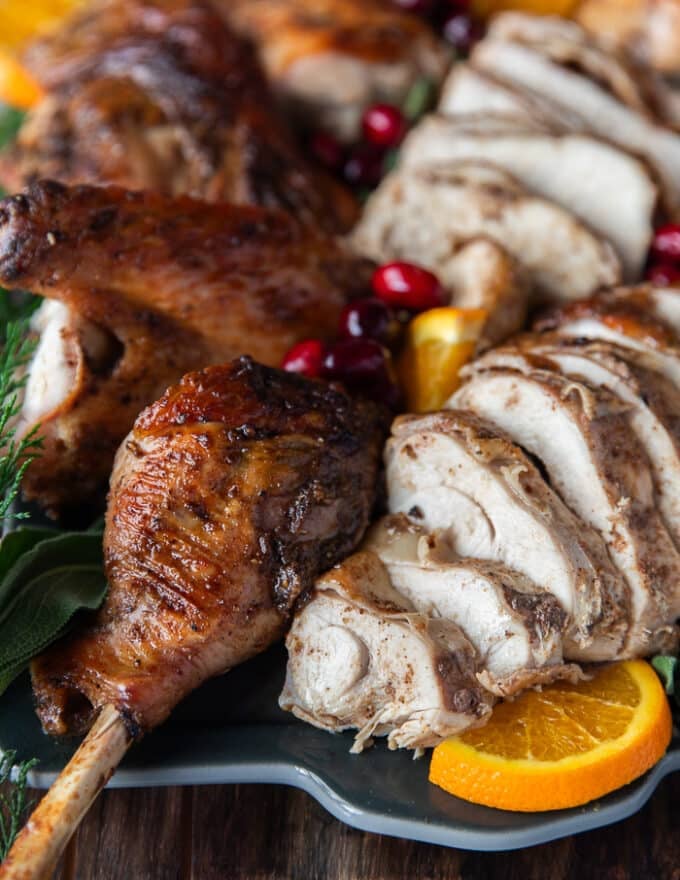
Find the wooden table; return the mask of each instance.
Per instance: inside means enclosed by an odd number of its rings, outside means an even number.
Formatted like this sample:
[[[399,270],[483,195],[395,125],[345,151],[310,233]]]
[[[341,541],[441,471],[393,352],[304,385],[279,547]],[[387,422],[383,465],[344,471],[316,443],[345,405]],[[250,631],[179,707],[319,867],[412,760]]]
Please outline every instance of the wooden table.
[[[104,792],[72,842],[54,880],[290,880],[551,880],[680,880],[680,773],[666,779],[645,808],[626,822],[520,852],[488,854],[471,853],[368,834],[340,824],[303,792],[281,787],[245,785],[115,791]]]

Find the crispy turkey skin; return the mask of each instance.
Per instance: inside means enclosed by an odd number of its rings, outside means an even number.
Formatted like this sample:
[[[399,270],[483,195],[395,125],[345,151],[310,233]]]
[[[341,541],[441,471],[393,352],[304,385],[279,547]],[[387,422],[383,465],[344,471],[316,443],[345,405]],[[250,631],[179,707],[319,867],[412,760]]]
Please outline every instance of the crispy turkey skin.
[[[106,567],[110,588],[105,604],[89,624],[53,647],[33,663],[33,682],[40,717],[46,732],[57,734],[81,730],[104,704],[114,704],[135,732],[160,724],[179,701],[202,682],[259,653],[283,635],[294,604],[320,574],[345,557],[362,538],[373,505],[385,422],[373,404],[354,401],[338,388],[262,366],[245,357],[230,363],[187,375],[141,415],[119,452],[112,478],[104,541]]]

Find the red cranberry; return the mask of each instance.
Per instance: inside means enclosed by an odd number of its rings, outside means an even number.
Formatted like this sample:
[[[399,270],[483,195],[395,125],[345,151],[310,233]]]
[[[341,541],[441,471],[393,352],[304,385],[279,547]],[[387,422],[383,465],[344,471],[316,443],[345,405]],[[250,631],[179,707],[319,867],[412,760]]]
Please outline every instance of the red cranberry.
[[[404,10],[424,16],[428,16],[434,11],[435,5],[435,0],[393,0],[394,4]]]
[[[323,364],[323,374],[325,378],[340,381],[352,392],[372,399],[394,408],[399,404],[399,391],[392,378],[388,363],[389,354],[376,340],[352,338],[339,341],[329,348]]]
[[[310,142],[310,148],[312,153],[319,162],[326,167],[332,170],[336,170],[342,167],[344,160],[344,150],[341,144],[331,135],[321,131],[314,134]]]
[[[365,140],[378,147],[387,148],[398,145],[406,131],[406,122],[402,113],[397,107],[387,104],[375,104],[365,111],[362,121],[362,126]]]
[[[446,300],[445,291],[435,275],[422,267],[406,262],[393,262],[380,267],[373,273],[372,286],[377,296],[389,306],[414,312],[419,312],[444,305]]]
[[[662,262],[651,265],[648,269],[645,278],[655,286],[662,287],[680,285],[680,264],[669,262]]]
[[[461,54],[467,56],[475,45],[483,37],[483,28],[480,22],[468,12],[455,12],[446,19],[442,26],[442,32],[445,39]]]
[[[326,378],[342,380],[350,384],[356,379],[360,380],[368,376],[373,376],[385,367],[385,352],[382,345],[374,339],[343,339],[330,346],[323,361],[323,374]]]
[[[351,185],[371,188],[377,186],[383,175],[383,153],[371,144],[360,144],[352,150],[344,165],[343,172],[345,180]]]
[[[341,314],[339,325],[339,334],[341,338],[365,338],[374,339],[385,345],[390,345],[395,342],[400,330],[400,325],[390,309],[382,300],[373,297],[355,300],[346,306]]]
[[[301,342],[292,347],[283,359],[282,368],[287,371],[299,373],[311,378],[317,378],[322,374],[323,364],[327,349],[323,342],[317,339],[309,339]]]
[[[655,232],[651,248],[652,254],[661,260],[668,260],[675,261],[680,260],[680,224],[668,224],[657,229]]]

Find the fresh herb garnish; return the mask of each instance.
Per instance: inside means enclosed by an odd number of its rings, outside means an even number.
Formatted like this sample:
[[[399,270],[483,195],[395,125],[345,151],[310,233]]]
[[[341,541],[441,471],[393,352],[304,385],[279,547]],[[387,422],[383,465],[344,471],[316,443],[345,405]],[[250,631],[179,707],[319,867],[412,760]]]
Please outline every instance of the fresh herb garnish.
[[[7,323],[4,344],[0,352],[0,521],[13,518],[25,518],[27,514],[10,512],[18,493],[23,475],[41,447],[41,442],[37,427],[18,439],[15,424],[21,408],[21,391],[26,381],[25,368],[35,347],[28,335],[28,322],[24,320]]]
[[[0,792],[0,863],[6,857],[33,804],[27,797],[27,777],[29,772],[38,762],[34,759],[22,763],[15,767],[16,753],[12,751],[6,751],[0,758],[0,788],[7,783],[10,789],[5,793]]]
[[[660,677],[666,692],[670,697],[674,697],[677,704],[680,706],[680,662],[678,657],[667,655],[658,655],[651,660],[652,665]]]
[[[14,140],[26,116],[25,112],[7,105],[5,105],[0,108],[0,149],[2,149]]]

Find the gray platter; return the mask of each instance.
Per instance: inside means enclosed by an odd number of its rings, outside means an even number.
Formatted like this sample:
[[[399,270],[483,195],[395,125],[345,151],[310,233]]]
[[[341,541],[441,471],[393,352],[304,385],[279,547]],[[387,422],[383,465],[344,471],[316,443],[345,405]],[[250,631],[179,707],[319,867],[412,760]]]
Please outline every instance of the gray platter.
[[[277,698],[283,679],[285,653],[280,646],[221,678],[207,683],[180,705],[169,721],[133,748],[110,784],[113,788],[221,783],[275,783],[296,786],[306,791],[339,820],[362,830],[469,850],[488,851],[510,850],[530,846],[617,822],[640,810],[665,775],[680,769],[680,737],[677,730],[666,757],[643,778],[599,801],[577,809],[539,814],[508,813],[471,804],[450,796],[427,781],[429,757],[413,761],[408,753],[389,752],[382,743],[360,756],[349,755],[352,736],[328,734],[296,721],[278,709]],[[38,788],[47,788],[77,746],[73,740],[56,741],[43,735],[33,709],[29,682],[25,676],[2,697],[0,721],[0,750],[16,749],[19,760],[36,756],[41,761],[29,781]]]

